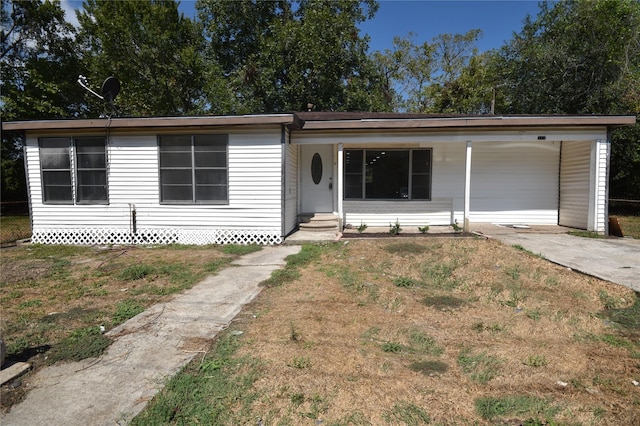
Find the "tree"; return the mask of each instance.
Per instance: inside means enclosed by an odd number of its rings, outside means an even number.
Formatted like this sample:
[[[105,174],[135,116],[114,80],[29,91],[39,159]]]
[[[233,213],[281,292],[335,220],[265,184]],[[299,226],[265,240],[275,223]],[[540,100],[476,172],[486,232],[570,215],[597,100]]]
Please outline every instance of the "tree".
[[[308,103],[320,110],[377,110],[387,108],[382,86],[383,79],[367,56],[368,40],[360,36],[357,24],[372,17],[377,9],[377,4],[370,0],[359,2],[346,0],[316,1],[312,0],[263,2],[246,0],[234,2],[214,0],[198,0],[197,7],[209,44],[208,55],[211,62],[219,64],[228,79],[237,102],[235,109],[240,112],[276,112],[306,109]]]
[[[204,96],[205,67],[200,53],[205,46],[200,27],[190,19],[179,13],[177,4],[174,0],[124,1],[88,0],[83,5],[83,10],[77,14],[81,27],[77,38],[83,51],[84,74],[94,86],[100,84],[104,78],[113,75],[121,81],[121,91],[116,103],[121,114],[142,116],[157,115],[180,115],[201,113],[207,109]],[[87,98],[93,115],[100,113],[103,106],[92,99]]]
[[[442,34],[433,38],[432,42],[416,43],[414,32],[405,37],[395,37],[393,41],[393,49],[374,53],[373,58],[379,65],[379,71],[387,80],[386,84],[396,91],[393,105],[396,110],[409,112],[474,113],[484,109],[479,105],[472,105],[477,99],[471,103],[468,98],[480,98],[476,93],[484,89],[487,99],[490,95],[490,88],[480,87],[472,82],[486,72],[485,61],[479,57],[475,45],[482,32],[476,28],[464,34]]]
[[[58,1],[48,1],[32,0],[14,1],[2,0],[0,12],[1,31],[0,36],[0,65],[2,69],[2,78],[0,82],[0,91],[2,95],[0,106],[2,120],[16,120],[58,118],[82,115],[81,101],[82,94],[72,75],[77,72],[78,60],[74,47],[74,29],[64,20],[64,13]],[[22,144],[21,135],[2,132],[1,163],[1,195],[3,201],[25,200],[27,196],[22,153]]]
[[[542,3],[537,17],[527,19],[521,32],[501,49],[499,61],[506,102],[500,107],[503,112],[511,113],[616,114],[640,114],[640,3],[633,0],[598,0]],[[611,179],[611,197],[640,197],[640,123],[634,128],[618,129],[612,136]]]
[[[0,84],[2,95],[1,111],[4,120],[21,120],[35,118],[58,118],[78,115],[80,111],[81,89],[77,87],[76,78],[70,76],[77,72],[78,62],[74,44],[74,28],[64,20],[64,12],[60,7],[59,1],[48,1],[33,0],[15,1],[1,0],[0,22],[2,23],[0,61],[2,68],[2,77]]]

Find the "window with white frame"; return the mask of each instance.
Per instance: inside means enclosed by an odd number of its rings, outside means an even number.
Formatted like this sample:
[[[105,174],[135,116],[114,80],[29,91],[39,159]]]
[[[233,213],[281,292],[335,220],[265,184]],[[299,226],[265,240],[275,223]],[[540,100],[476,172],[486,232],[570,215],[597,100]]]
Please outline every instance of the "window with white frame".
[[[75,138],[65,137],[39,138],[39,151],[41,167],[43,203],[56,204],[82,204],[108,204],[107,164],[105,138],[101,137],[81,137]]]
[[[379,200],[392,200],[396,199],[413,200],[431,200],[431,161],[432,153],[431,149],[346,149],[344,155],[344,199]]]
[[[163,135],[159,137],[160,202],[164,203],[185,204],[224,204],[228,202],[228,135],[210,135]]]

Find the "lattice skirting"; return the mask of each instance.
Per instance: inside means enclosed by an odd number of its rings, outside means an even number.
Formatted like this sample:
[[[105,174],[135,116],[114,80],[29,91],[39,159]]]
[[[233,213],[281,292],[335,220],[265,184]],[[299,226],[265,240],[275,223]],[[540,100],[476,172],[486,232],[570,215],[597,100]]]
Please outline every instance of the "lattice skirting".
[[[209,244],[244,244],[272,245],[282,243],[283,238],[278,230],[235,230],[228,229],[206,230],[151,229],[138,230],[136,234],[132,234],[129,230],[115,229],[46,229],[33,231],[31,242],[38,244],[100,245],[110,244],[117,245],[166,244],[204,245]]]

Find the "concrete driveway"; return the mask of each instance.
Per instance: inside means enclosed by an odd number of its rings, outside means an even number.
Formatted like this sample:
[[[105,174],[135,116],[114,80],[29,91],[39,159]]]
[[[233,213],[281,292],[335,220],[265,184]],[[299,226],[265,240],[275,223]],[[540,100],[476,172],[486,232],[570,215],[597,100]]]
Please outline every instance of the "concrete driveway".
[[[474,229],[490,238],[494,238],[510,245],[518,245],[553,262],[601,279],[625,286],[640,293],[640,240],[620,238],[597,239],[573,236],[566,233],[569,229],[558,227],[539,227],[526,230],[495,226],[479,226]]]

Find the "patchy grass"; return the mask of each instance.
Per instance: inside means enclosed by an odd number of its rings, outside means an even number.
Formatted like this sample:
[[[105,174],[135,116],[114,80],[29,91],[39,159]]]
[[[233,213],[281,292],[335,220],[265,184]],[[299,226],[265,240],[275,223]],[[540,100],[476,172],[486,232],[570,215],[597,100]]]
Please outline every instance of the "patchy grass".
[[[597,239],[608,238],[604,235],[600,234],[596,232],[590,231],[574,230],[572,230],[567,232],[567,234],[574,236],[586,238],[592,238]]]
[[[0,216],[0,244],[5,244],[28,238],[31,236],[31,225],[29,216]]]
[[[310,424],[344,425],[427,424],[569,424],[633,424],[640,414],[640,400],[632,380],[640,381],[639,301],[631,290],[573,272],[493,240],[448,240],[422,237],[418,240],[365,240],[304,246],[300,254],[288,258],[288,265],[266,282],[261,294],[237,316],[229,331],[222,333],[204,358],[198,357],[174,377],[132,424],[248,424],[281,425]],[[204,273],[222,268],[234,257],[215,247],[180,247],[104,250],[31,247],[2,253],[4,265],[20,264],[19,270],[9,265],[2,278],[3,335],[10,335],[14,355],[31,354],[33,360],[53,352],[68,337],[97,336],[95,327],[104,324],[108,329]],[[118,275],[132,265],[148,265],[152,270],[140,279],[121,280]],[[399,277],[411,285],[396,285]]]
[[[261,424],[268,425],[322,424],[338,425],[455,424],[514,424],[533,425],[556,424],[632,424],[640,414],[640,401],[631,379],[640,381],[640,350],[636,334],[638,308],[633,291],[578,274],[492,240],[430,240],[423,237],[419,241],[360,240],[306,248],[305,254],[291,258],[289,264],[303,263],[285,268],[288,279],[267,288],[234,321],[233,327],[244,332],[231,340],[237,345],[227,359],[213,363],[219,375],[202,372],[200,359],[191,363],[141,415],[136,424]],[[206,359],[228,345],[229,337],[223,336]],[[220,386],[240,382],[238,391]]]
[[[640,216],[617,216],[619,222],[624,236],[633,237],[631,238],[640,239]]]
[[[74,246],[28,245],[0,251],[2,266],[0,305],[2,311],[0,330],[7,347],[7,362],[28,361],[34,371],[46,364],[97,356],[111,343],[102,333],[100,327],[107,331],[141,312],[150,305],[164,301],[172,295],[192,286],[206,275],[226,265],[241,253],[256,250],[255,245],[248,249],[231,249],[213,246],[191,247],[180,246],[99,248]],[[22,396],[24,388],[4,386],[2,390],[2,406],[4,410]],[[224,250],[231,250],[230,254],[225,254]]]

